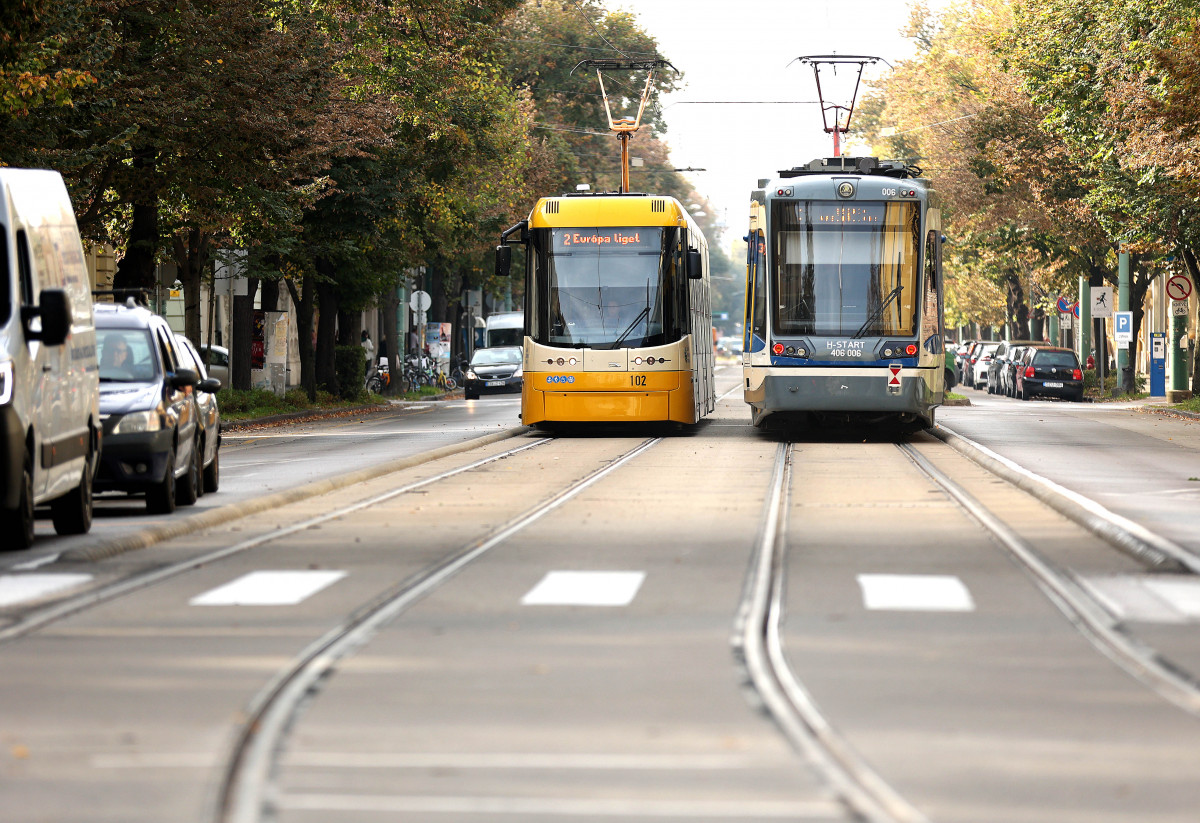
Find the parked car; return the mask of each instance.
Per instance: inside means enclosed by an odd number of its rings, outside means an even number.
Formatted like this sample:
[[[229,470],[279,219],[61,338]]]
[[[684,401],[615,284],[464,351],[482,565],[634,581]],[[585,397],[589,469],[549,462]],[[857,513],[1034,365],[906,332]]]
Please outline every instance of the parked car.
[[[220,413],[216,392],[221,386],[220,381],[209,376],[197,350],[186,336],[176,333],[175,338],[183,368],[195,370],[201,379],[193,394],[199,423],[202,428],[200,448],[203,482],[198,490],[199,494],[217,491],[219,486]]]
[[[0,532],[7,547],[26,548],[34,541],[35,506],[48,504],[57,534],[83,534],[91,528],[93,479],[102,444],[92,300],[83,251],[72,204],[61,176],[55,171],[0,168]]]
[[[201,347],[203,353],[208,355],[205,365],[205,372],[209,378],[219,380],[222,386],[230,386],[230,362],[228,349],[222,346],[209,344]]]
[[[1012,370],[1015,350],[1019,347],[1034,345],[1045,345],[1041,341],[1027,340],[1013,340],[1011,341],[1002,341],[994,353],[988,369],[987,390],[989,394],[1004,394],[1005,375]]]
[[[95,311],[100,364],[100,410],[104,427],[102,456],[95,484],[95,490],[145,494],[148,512],[171,513],[177,505],[190,505],[196,501],[203,481],[199,447],[202,431],[192,393],[195,388],[212,393],[220,387],[216,381],[201,383],[197,371],[183,367],[174,335],[164,319],[145,308],[134,305],[132,299],[126,304],[98,303]]]
[[[1024,401],[1036,396],[1057,397],[1080,402],[1083,398],[1083,375],[1078,359],[1073,350],[1055,347],[1031,347],[1026,350],[1017,374],[1017,393]]]
[[[513,392],[521,392],[523,380],[522,363],[523,352],[521,347],[510,346],[478,349],[474,352],[464,376],[464,398],[469,399],[477,399],[481,394]]]
[[[970,357],[970,377],[968,384],[974,389],[986,388],[988,370],[999,344],[992,342],[981,342],[972,351]]]

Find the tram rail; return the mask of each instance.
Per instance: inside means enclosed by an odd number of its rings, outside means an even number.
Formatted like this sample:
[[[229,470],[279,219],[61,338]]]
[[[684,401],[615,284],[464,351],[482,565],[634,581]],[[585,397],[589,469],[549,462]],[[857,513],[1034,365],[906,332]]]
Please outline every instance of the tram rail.
[[[592,485],[662,441],[661,437],[647,439],[516,517],[394,586],[305,649],[256,696],[227,761],[228,765],[220,791],[219,808],[215,818],[220,823],[255,823],[263,818],[273,766],[286,732],[303,702],[323,677],[327,676],[341,659],[366,643],[384,625],[504,541],[554,511]],[[454,471],[460,473],[497,457]],[[540,440],[525,449],[548,441]],[[398,490],[387,497],[404,493]]]
[[[795,443],[780,443],[777,451],[732,640],[749,682],[784,735],[818,769],[851,816],[877,823],[927,823],[928,818],[882,778],[825,716],[817,702],[787,661],[782,639],[786,599],[785,586],[788,545],[787,539]],[[1200,716],[1200,680],[1132,634],[1069,572],[1056,566],[958,482],[936,466],[909,442],[894,444],[916,468],[1002,546],[1017,564],[1028,572],[1044,595],[1096,649],[1137,681],[1189,715]],[[1195,557],[1171,542],[990,452],[958,435],[948,436],[933,432],[940,440],[1025,494],[1031,495],[1152,571],[1195,572]]]

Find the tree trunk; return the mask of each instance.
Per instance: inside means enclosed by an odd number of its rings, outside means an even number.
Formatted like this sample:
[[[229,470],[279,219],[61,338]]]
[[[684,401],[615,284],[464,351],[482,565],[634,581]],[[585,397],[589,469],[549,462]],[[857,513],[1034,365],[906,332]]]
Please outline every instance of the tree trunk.
[[[158,208],[156,198],[151,194],[150,202],[134,204],[132,208],[129,242],[125,254],[118,263],[113,282],[114,290],[144,290],[153,296],[155,285],[155,256],[159,240]]]
[[[230,348],[231,372],[231,382],[234,389],[246,391],[250,389],[252,383],[251,352],[254,324],[254,302],[258,287],[258,278],[247,278],[247,295],[233,297],[232,322],[232,339]]]
[[[316,371],[317,387],[335,395],[338,391],[334,351],[336,344],[336,328],[338,312],[338,299],[335,286],[328,278],[322,278],[316,286],[317,312]],[[332,273],[332,266],[326,262],[318,262],[318,273],[323,274]]]
[[[390,290],[379,297],[383,316],[383,329],[380,341],[382,350],[383,341],[387,341],[386,353],[388,357],[388,363],[389,371],[393,378],[384,394],[398,394],[401,381],[404,344],[400,337],[399,328],[397,317],[400,301],[397,287]]]
[[[260,302],[261,308],[265,311],[278,311],[278,299],[280,291],[279,281],[274,279],[263,279],[261,285],[262,292]]]
[[[203,276],[210,259],[211,235],[196,228],[192,228],[176,234],[173,238],[173,247],[175,262],[178,267],[180,280],[183,286],[185,306],[185,335],[199,347],[202,341],[200,311]]]
[[[296,321],[299,344],[300,370],[300,383],[311,401],[316,397],[316,380],[314,362],[313,332],[314,294],[313,277],[305,273],[299,290],[292,278],[285,281],[296,309]]]

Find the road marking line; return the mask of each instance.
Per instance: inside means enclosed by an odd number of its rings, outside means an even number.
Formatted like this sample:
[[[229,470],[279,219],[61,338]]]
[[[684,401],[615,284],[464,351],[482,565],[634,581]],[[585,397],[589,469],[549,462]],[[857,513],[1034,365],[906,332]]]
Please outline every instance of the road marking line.
[[[8,606],[38,599],[47,595],[78,586],[91,580],[93,576],[89,574],[24,574],[20,575],[0,575],[0,606]]]
[[[284,810],[340,812],[496,814],[530,815],[681,818],[694,819],[843,819],[846,810],[837,802],[830,800],[746,800],[724,801],[711,799],[669,800],[594,798],[590,799],[486,796],[470,797],[424,795],[347,795],[315,794],[285,794],[278,799],[278,806]]]
[[[37,559],[15,564],[11,566],[11,571],[31,571],[41,566],[53,563],[60,557],[60,553],[53,553]]]
[[[1140,576],[1117,576],[1084,578],[1082,582],[1089,592],[1112,614],[1119,620],[1172,624],[1200,621],[1200,582],[1172,575],[1144,575]]]
[[[405,753],[297,752],[283,756],[283,762],[290,767],[369,769],[418,769],[441,768],[451,769],[542,770],[709,770],[754,769],[764,768],[767,764],[762,758],[741,754],[660,754],[558,753],[499,752],[495,753],[451,753],[423,752]]]
[[[858,574],[865,608],[873,610],[950,611],[973,611],[975,607],[968,589],[957,577],[944,575]]]
[[[346,571],[289,570],[285,571],[258,571],[247,574],[228,583],[197,596],[188,601],[192,605],[210,606],[217,605],[296,605],[347,575]]]
[[[522,598],[522,605],[573,605],[596,606],[627,606],[636,595],[645,577],[645,572],[587,571],[551,571],[532,589]]]

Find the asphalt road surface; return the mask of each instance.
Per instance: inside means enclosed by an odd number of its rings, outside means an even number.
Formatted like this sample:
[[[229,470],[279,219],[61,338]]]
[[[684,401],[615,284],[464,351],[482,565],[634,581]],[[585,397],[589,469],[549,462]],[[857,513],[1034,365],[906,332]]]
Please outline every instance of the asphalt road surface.
[[[33,551],[5,555],[0,584],[0,805],[9,820],[96,821],[622,821],[1195,821],[1200,804],[1200,589],[1186,564],[1167,567],[1100,536],[928,432],[900,445],[860,432],[756,432],[737,391],[738,370],[718,372],[723,399],[711,420],[690,430],[608,429],[551,437],[524,430],[479,445],[95,561],[67,560],[66,542],[41,535]],[[940,410],[940,424],[1158,534],[1186,556],[1200,555],[1200,423],[1113,405],[1010,401],[967,391],[975,405]],[[312,482],[512,428],[516,401],[496,399],[239,433],[225,440],[221,491],[200,501],[206,507],[311,487]],[[146,527],[147,515],[125,510],[79,541],[107,539],[106,529]]]

